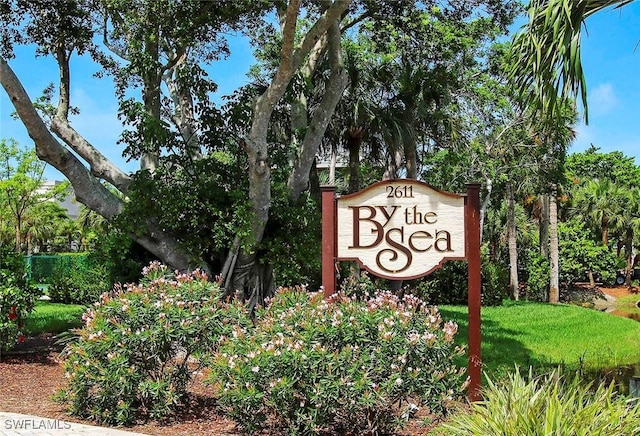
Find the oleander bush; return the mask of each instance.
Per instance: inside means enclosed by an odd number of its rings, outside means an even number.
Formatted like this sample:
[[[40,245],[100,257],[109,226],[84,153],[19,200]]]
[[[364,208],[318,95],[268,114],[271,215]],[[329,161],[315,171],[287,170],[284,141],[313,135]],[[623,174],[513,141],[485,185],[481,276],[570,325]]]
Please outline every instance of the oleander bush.
[[[401,299],[388,292],[379,292],[363,302],[338,293],[327,301],[321,293],[309,293],[302,287],[279,289],[267,306],[256,311],[255,326],[237,326],[230,335],[224,337],[212,362],[209,381],[215,388],[221,405],[246,433],[252,433],[272,426],[287,430],[291,434],[387,434],[395,431],[409,414],[424,406],[434,413],[446,413],[449,404],[462,396],[466,383],[463,369],[456,367],[452,361],[464,351],[452,343],[458,326],[451,322],[444,323],[437,309],[410,295]]]
[[[489,381],[483,393],[484,397],[483,401],[471,404],[471,412],[462,412],[454,417],[444,426],[446,434],[454,436],[473,436],[477,435],[510,436],[517,435],[540,436],[547,435],[634,436],[640,434],[640,402],[635,405],[615,392],[613,384],[593,386],[576,377],[568,378],[557,371],[545,375],[534,377],[531,372],[524,378],[517,369],[513,374],[499,382]]]
[[[68,388],[58,396],[69,405],[73,414],[108,424],[127,425],[140,415],[156,418],[165,418],[171,415],[183,397],[193,372],[199,370],[222,336],[229,336],[234,329],[247,327],[250,321],[242,306],[226,304],[218,299],[221,293],[218,284],[208,281],[206,275],[199,271],[188,274],[168,274],[166,268],[158,263],[153,263],[142,271],[144,278],[136,285],[118,286],[110,293],[105,293],[98,302],[83,315],[84,327],[77,332],[79,338],[70,344],[64,364],[65,374],[69,381]]]

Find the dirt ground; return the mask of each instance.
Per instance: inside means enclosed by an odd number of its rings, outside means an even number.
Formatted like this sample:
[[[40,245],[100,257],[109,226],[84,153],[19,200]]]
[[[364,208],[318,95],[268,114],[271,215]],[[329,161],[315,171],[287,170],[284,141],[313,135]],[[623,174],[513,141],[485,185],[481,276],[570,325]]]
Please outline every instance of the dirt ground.
[[[618,286],[620,287],[608,288],[599,288],[602,292],[612,297],[617,298],[624,297],[630,295],[637,295],[640,300],[640,289],[635,287],[629,288],[625,286]]]
[[[0,410],[8,412],[36,415],[42,417],[95,425],[95,423],[73,418],[66,414],[63,406],[53,401],[52,396],[65,386],[66,381],[59,358],[60,347],[56,345],[54,339],[50,334],[33,338],[29,338],[12,352],[4,356],[0,364]],[[180,419],[165,423],[141,423],[126,430],[155,435],[239,435],[234,422],[225,418],[217,411],[215,403],[202,385],[193,383],[198,389],[192,389],[185,405],[180,411]]]
[[[0,411],[33,415],[41,417],[94,425],[95,423],[74,418],[65,413],[65,407],[53,401],[52,396],[65,386],[65,379],[59,357],[60,346],[55,344],[55,338],[50,335],[44,335],[28,339],[10,353],[5,354],[0,362]],[[217,406],[212,394],[205,385],[196,381],[191,386],[187,400],[177,413],[177,417],[163,422],[141,422],[125,430],[147,434],[163,436],[196,436],[201,435],[236,436],[241,434],[237,428],[235,422],[223,416]],[[423,417],[416,416],[399,435],[404,436],[426,435],[429,429],[423,425]]]

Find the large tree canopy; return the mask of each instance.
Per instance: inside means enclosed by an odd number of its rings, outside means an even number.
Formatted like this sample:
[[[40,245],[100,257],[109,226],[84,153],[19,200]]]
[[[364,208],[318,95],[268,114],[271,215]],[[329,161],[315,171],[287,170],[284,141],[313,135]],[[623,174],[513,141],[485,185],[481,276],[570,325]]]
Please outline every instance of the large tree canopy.
[[[200,1],[196,0],[72,0],[61,2],[43,0],[0,0],[1,38],[0,81],[35,144],[38,156],[62,172],[72,183],[78,200],[110,221],[128,215],[124,226],[134,240],[175,269],[203,266],[223,275],[227,288],[240,291],[242,297],[260,301],[273,287],[271,266],[264,258],[264,240],[277,234],[293,246],[290,223],[302,226],[311,219],[305,210],[310,203],[304,193],[318,185],[315,160],[322,146],[350,135],[361,135],[371,145],[382,146],[386,159],[410,177],[418,177],[418,166],[426,149],[447,147],[453,141],[457,114],[464,114],[474,72],[486,68],[484,49],[511,23],[518,3],[512,0],[437,1],[379,0]],[[123,130],[120,141],[126,157],[140,161],[140,171],[128,175],[74,129],[69,116],[74,110],[70,92],[72,80],[70,58],[88,54],[101,68],[101,73],[113,76]],[[216,72],[207,67],[210,61],[223,58],[228,52],[227,36],[233,32],[251,39],[259,64],[252,69],[251,84],[239,89],[222,108],[212,101]],[[46,72],[56,84],[57,102],[52,87],[36,105],[12,70],[13,47],[18,44],[36,44],[38,53],[56,59],[58,72]],[[358,147],[354,156],[367,155]]]

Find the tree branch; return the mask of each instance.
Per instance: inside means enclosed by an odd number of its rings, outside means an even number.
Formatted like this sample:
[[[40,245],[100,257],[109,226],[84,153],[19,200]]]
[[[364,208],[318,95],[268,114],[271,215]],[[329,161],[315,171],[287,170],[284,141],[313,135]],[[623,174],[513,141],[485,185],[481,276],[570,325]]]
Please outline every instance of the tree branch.
[[[91,174],[105,180],[114,186],[125,195],[128,191],[128,188],[131,182],[131,177],[122,171],[110,161],[96,148],[92,145],[76,131],[71,126],[67,120],[55,116],[51,123],[51,130],[89,164]]]
[[[12,102],[21,120],[27,129],[30,137],[34,140],[38,157],[58,169],[71,182],[77,200],[108,220],[112,220],[124,208],[124,202],[111,192],[95,177],[91,175],[87,169],[77,157],[58,142],[49,131],[35,109],[30,99],[19,80],[4,58],[0,58],[0,81]],[[189,257],[179,250],[176,241],[149,222],[145,222],[146,234],[131,234],[130,236],[144,247],[162,259],[173,268],[184,270],[189,267]]]
[[[338,18],[335,22],[329,29],[327,35],[328,56],[331,73],[328,79],[324,95],[319,105],[315,108],[311,122],[299,150],[297,159],[288,180],[288,187],[290,191],[290,197],[294,202],[308,186],[309,174],[321,141],[337,105],[348,83],[348,76],[344,68],[340,44],[341,38]]]
[[[294,69],[297,69],[309,52],[334,23],[341,18],[342,13],[347,9],[351,1],[352,0],[335,0],[326,10],[306,34],[301,44],[294,52],[294,60],[293,65]]]
[[[67,119],[68,117],[70,102],[70,80],[69,59],[62,43],[56,47],[55,57],[59,67],[60,80],[59,91],[59,100],[57,110],[55,116]]]
[[[89,172],[79,159],[57,141],[52,135],[35,109],[30,99],[19,80],[4,58],[0,58],[0,81],[27,130],[29,135],[34,141],[38,157],[53,166],[65,175],[71,182],[78,200],[107,219],[111,219],[123,209],[123,202],[114,195],[97,179],[91,176]]]

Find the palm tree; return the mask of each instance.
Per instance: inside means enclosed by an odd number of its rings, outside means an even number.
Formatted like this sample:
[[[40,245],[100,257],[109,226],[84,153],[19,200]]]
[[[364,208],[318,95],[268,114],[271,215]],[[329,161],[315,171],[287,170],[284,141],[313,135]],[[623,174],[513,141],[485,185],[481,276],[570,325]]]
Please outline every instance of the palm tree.
[[[91,241],[98,235],[107,231],[109,224],[105,218],[83,205],[81,205],[78,218],[75,220],[79,231],[80,243],[80,251],[86,251]]]
[[[583,24],[589,16],[610,7],[620,8],[634,0],[531,0],[528,7],[529,21],[515,37],[512,47],[512,55],[515,59],[512,63],[511,78],[520,96],[526,107],[535,107],[546,117],[550,118],[556,114],[560,102],[579,96],[585,109],[585,120],[588,121],[588,111],[586,85],[581,59],[581,37]]]
[[[617,229],[617,233],[624,242],[626,265],[626,285],[630,287],[633,267],[633,248],[634,236],[640,232],[640,188],[634,188],[625,191],[625,196],[626,203],[622,209],[618,223]]]
[[[27,244],[27,254],[31,254],[35,247],[39,252],[41,246],[52,243],[56,237],[61,236],[61,231],[67,222],[73,224],[73,221],[68,217],[65,209],[56,203],[47,201],[35,205],[30,208],[25,215],[23,228],[26,235],[25,240]]]
[[[559,304],[559,252],[558,229],[558,219],[557,184],[552,183],[551,190],[551,194],[549,198],[549,249],[550,271],[549,303],[555,304]]]
[[[609,242],[609,233],[611,229],[617,227],[621,218],[621,214],[627,206],[627,202],[624,199],[626,190],[621,189],[619,186],[607,179],[595,179],[588,182],[577,190],[574,195],[574,206],[571,211],[572,215],[582,218],[585,222],[589,223],[591,227],[600,231],[602,245],[608,246]]]

